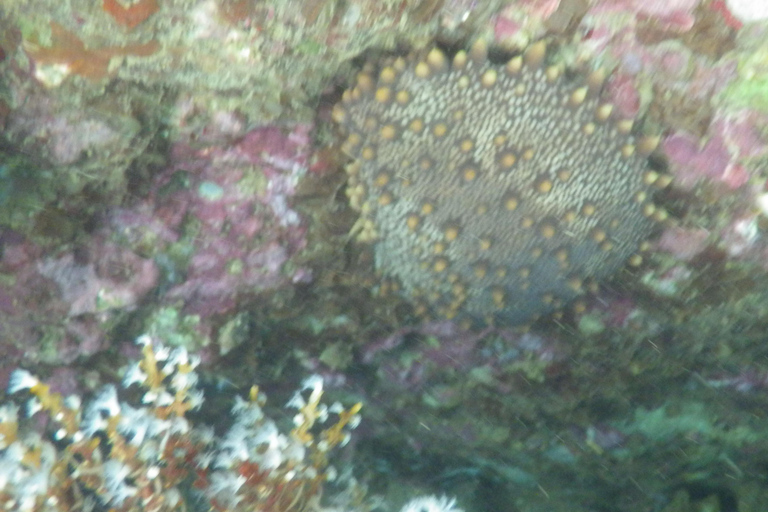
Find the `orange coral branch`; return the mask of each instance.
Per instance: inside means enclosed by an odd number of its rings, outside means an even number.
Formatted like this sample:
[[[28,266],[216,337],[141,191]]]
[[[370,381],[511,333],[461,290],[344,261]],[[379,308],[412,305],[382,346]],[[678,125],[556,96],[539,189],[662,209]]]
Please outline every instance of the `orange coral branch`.
[[[127,7],[126,7],[117,0],[103,0],[103,10],[110,14],[116,21],[117,23],[127,27],[128,29],[132,29],[142,23],[160,9],[156,0],[140,0]]]
[[[91,80],[97,81],[108,77],[110,60],[114,57],[125,56],[149,56],[159,50],[159,45],[156,41],[119,47],[106,47],[95,49],[88,49],[79,37],[56,22],[51,22],[51,32],[52,46],[44,47],[33,41],[25,41],[24,48],[37,65],[65,65],[70,72]]]

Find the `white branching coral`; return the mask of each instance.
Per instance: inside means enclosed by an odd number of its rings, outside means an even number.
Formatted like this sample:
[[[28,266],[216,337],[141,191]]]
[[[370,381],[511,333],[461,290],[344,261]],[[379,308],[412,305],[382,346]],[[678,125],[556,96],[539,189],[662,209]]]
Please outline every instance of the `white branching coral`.
[[[328,462],[327,452],[348,440],[351,431],[359,422],[360,403],[347,409],[337,403],[329,407],[321,403],[323,385],[321,377],[309,377],[288,407],[298,409],[293,430],[285,434],[263,411],[265,399],[254,386],[246,399],[235,396],[232,427],[218,439],[210,426],[193,424],[186,413],[203,405],[203,396],[195,370],[201,360],[181,348],[169,348],[145,335],[136,340],[142,351],[142,359],[126,368],[121,386],[142,388],[139,404],[122,400],[115,385],[104,386],[83,408],[78,397],[61,398],[29,371],[18,369],[11,374],[8,392],[27,402],[26,412],[30,415],[40,412],[48,415],[52,426],[51,441],[27,428],[21,428],[18,407],[13,404],[0,405],[0,509],[26,511],[100,510],[109,508],[116,511],[143,510],[148,512],[190,509],[185,500],[194,500],[196,508],[207,499],[204,508],[218,511],[297,512],[320,510],[319,501],[324,482],[337,474]],[[310,392],[307,400],[302,399],[301,392]]]
[[[452,498],[431,496],[426,496],[413,499],[404,505],[400,512],[464,512],[460,509],[455,507],[456,500]]]

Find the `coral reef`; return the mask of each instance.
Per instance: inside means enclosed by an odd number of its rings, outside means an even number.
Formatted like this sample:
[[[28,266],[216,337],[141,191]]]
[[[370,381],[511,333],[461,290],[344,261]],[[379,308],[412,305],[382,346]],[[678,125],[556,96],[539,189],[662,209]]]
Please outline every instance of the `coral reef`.
[[[110,492],[128,509],[143,498],[204,508],[242,507],[246,496],[284,504],[289,483],[300,502],[321,507],[335,512],[373,509],[360,495],[364,483],[384,510],[453,510],[468,511],[763,512],[766,508],[767,431],[768,225],[768,46],[764,2],[745,0],[382,0],[67,0],[0,0],[0,381],[12,377],[14,393],[2,399],[2,499],[9,508],[61,508],[73,502],[119,509]],[[652,194],[656,210],[668,213],[662,233],[649,235],[644,216],[623,259],[645,238],[642,264],[615,268],[572,307],[541,318],[525,333],[496,326],[472,329],[452,320],[429,321],[398,293],[371,293],[381,282],[374,247],[355,243],[350,233],[360,215],[345,196],[350,180],[332,118],[333,107],[357,77],[384,78],[374,63],[404,63],[397,79],[438,88],[434,78],[415,78],[419,58],[430,67],[429,48],[443,48],[448,69],[456,53],[478,39],[489,42],[489,56],[478,61],[502,83],[504,63],[542,39],[550,48],[540,68],[522,58],[522,74],[565,71],[551,84],[537,78],[529,83],[568,98],[595,68],[607,70],[600,101],[613,105],[611,117],[636,120],[634,132],[615,136],[640,148],[643,134],[658,134],[670,185]],[[329,424],[294,433],[291,415],[308,419],[316,377],[296,398],[295,389],[308,375],[322,375],[324,398],[362,406],[363,420],[345,448],[327,460],[304,441],[319,448]],[[145,331],[169,348],[152,350],[173,375],[157,385],[172,393],[193,373],[206,398],[201,409],[161,393],[142,404],[148,388],[114,386],[128,373],[145,380],[149,365],[123,367],[143,354],[129,341]],[[279,452],[299,469],[291,482],[268,480],[288,468],[254,474],[256,466],[271,466]],[[439,235],[462,240],[463,226],[439,225]],[[565,230],[540,227],[538,234],[573,242]],[[186,351],[195,371],[168,362]],[[232,430],[258,443],[243,450]],[[644,158],[628,159],[640,180]],[[155,464],[149,458],[159,453],[175,464]],[[343,470],[330,482],[327,462]],[[291,414],[272,405],[292,401]],[[330,424],[342,418],[328,407]],[[542,288],[550,275],[529,283]],[[384,135],[408,133],[405,125]],[[447,498],[412,499],[426,493]],[[581,108],[598,98],[587,93]],[[262,391],[250,401],[253,383]]]

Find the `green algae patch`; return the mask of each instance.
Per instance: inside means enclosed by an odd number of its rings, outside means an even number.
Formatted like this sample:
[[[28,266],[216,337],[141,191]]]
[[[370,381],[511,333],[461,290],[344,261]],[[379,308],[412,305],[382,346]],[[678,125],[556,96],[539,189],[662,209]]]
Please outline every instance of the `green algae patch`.
[[[738,67],[738,78],[725,89],[721,96],[722,101],[730,106],[737,108],[748,108],[768,113],[768,48],[760,48],[742,55]]]
[[[183,347],[190,351],[198,350],[210,343],[210,339],[199,332],[200,317],[196,315],[184,315],[177,309],[172,307],[158,308],[147,320],[145,329],[151,336],[163,339],[168,345],[176,347]]]

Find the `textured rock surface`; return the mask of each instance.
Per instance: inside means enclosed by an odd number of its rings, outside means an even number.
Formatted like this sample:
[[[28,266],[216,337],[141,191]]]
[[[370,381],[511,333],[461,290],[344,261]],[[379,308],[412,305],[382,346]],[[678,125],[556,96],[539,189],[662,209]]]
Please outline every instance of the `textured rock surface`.
[[[579,295],[588,281],[609,276],[626,263],[652,231],[654,222],[666,216],[651,203],[653,183],[659,184],[659,173],[649,169],[647,155],[656,147],[656,138],[632,136],[630,122],[614,117],[612,105],[600,99],[603,77],[599,70],[585,77],[548,64],[546,46],[542,41],[502,65],[488,61],[485,45],[477,42],[469,53],[460,52],[451,60],[440,51],[386,61],[377,74],[372,69],[364,70],[333,113],[348,135],[343,148],[355,160],[348,166],[350,203],[363,213],[357,227],[360,240],[375,241],[375,266],[387,277],[396,278],[405,295],[449,318],[466,316],[482,323],[520,324],[546,313]]]

